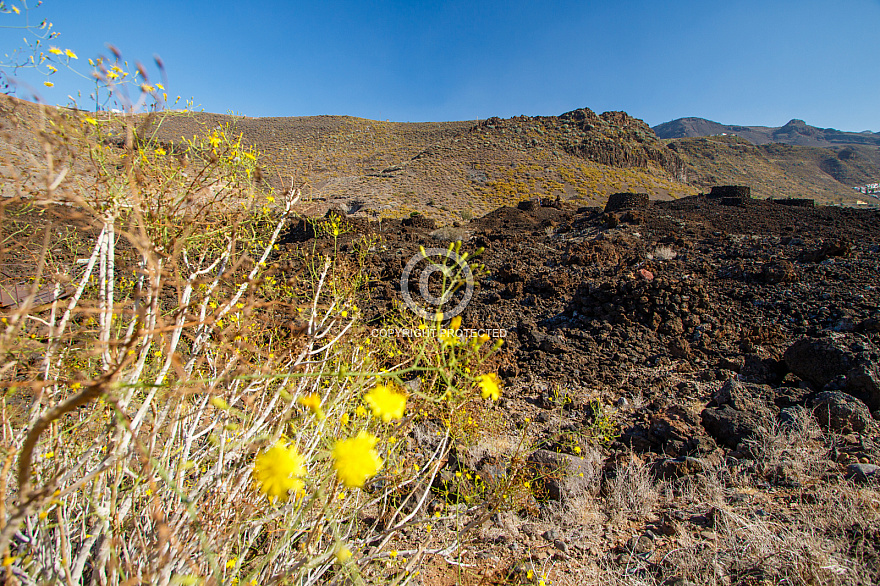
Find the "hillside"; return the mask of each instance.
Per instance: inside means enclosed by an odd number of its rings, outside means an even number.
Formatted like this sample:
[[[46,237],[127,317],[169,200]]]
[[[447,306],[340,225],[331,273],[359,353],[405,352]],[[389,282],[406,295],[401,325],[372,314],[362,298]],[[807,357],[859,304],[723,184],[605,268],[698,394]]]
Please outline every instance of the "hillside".
[[[703,189],[720,184],[743,184],[752,186],[753,196],[761,198],[776,197],[815,198],[818,202],[845,205],[853,205],[862,200],[871,205],[876,204],[876,200],[858,193],[851,187],[876,182],[880,176],[880,147],[853,145],[828,148],[796,146],[776,143],[755,145],[737,136],[715,136],[709,137],[666,140],[668,147],[678,153],[687,165],[691,184]]]
[[[279,184],[291,177],[303,182],[318,208],[362,209],[374,216],[401,216],[417,211],[442,221],[453,221],[483,214],[498,206],[536,197],[583,201],[584,205],[602,205],[608,193],[619,191],[641,191],[661,200],[695,193],[692,187],[682,182],[684,165],[677,155],[657,139],[645,123],[619,111],[597,115],[586,108],[559,116],[541,117],[492,118],[481,122],[411,123],[385,122],[338,116],[295,118],[249,118],[202,114],[174,114],[165,118],[155,131],[156,140],[171,141],[194,134],[199,128],[225,124],[265,154],[269,180]]]
[[[652,128],[660,139],[672,139],[725,135],[734,135],[754,144],[759,145],[771,143],[779,143],[798,146],[829,147],[840,145],[857,145],[880,146],[880,133],[865,132],[849,132],[828,128],[820,128],[808,125],[803,120],[793,119],[781,127],[727,125],[697,117],[687,117],[678,119],[658,125]]]
[[[166,146],[220,125],[260,151],[264,178],[277,189],[296,182],[310,201],[309,213],[322,214],[332,207],[373,218],[403,217],[418,212],[445,224],[466,220],[526,199],[559,199],[585,206],[602,206],[610,193],[632,191],[648,193],[654,200],[672,199],[695,194],[717,184],[744,184],[752,186],[755,197],[811,197],[822,203],[857,205],[860,200],[873,204],[876,200],[856,193],[851,187],[877,182],[880,177],[880,147],[862,144],[827,147],[802,146],[773,143],[753,144],[739,135],[660,140],[644,122],[619,111],[598,115],[586,108],[556,116],[493,118],[483,121],[424,123],[383,122],[344,116],[255,118],[205,113],[168,112],[148,119],[141,116],[141,135]],[[37,168],[42,151],[32,136],[9,125],[0,142],[0,153],[10,165],[2,169],[3,176],[20,179],[25,193],[42,183],[38,176],[29,177],[27,169]],[[4,98],[3,116],[36,120],[35,105],[12,98]],[[729,128],[699,119],[682,119],[691,123],[683,132],[714,132]],[[753,140],[766,139],[769,129]],[[669,134],[658,127],[662,137]]]

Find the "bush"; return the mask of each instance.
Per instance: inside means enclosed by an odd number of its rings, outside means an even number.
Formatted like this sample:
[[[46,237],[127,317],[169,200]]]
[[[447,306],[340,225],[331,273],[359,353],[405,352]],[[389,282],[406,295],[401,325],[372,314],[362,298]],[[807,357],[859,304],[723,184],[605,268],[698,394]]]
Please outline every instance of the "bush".
[[[397,571],[388,544],[401,528],[426,521],[425,503],[454,437],[500,388],[487,359],[501,345],[482,338],[460,340],[438,320],[426,322],[401,312],[394,325],[437,334],[405,339],[370,338],[357,307],[368,286],[362,255],[376,243],[366,237],[346,253],[288,255],[304,265],[299,280],[281,279],[279,236],[295,214],[300,191],[276,192],[261,181],[260,157],[222,126],[175,145],[159,145],[150,134],[165,114],[127,116],[57,112],[40,106],[42,128],[17,128],[42,137],[44,185],[3,203],[0,219],[7,234],[39,235],[6,239],[4,254],[36,268],[25,296],[3,319],[0,337],[4,386],[2,416],[6,523],[0,532],[7,581],[86,583],[283,583],[312,584],[332,576],[357,582],[362,573]],[[437,440],[429,452],[418,448],[413,430],[422,420],[439,424]],[[60,230],[47,218],[56,213],[82,228]],[[332,219],[321,227],[335,241],[345,229]],[[363,523],[366,515],[382,516],[382,525]]]

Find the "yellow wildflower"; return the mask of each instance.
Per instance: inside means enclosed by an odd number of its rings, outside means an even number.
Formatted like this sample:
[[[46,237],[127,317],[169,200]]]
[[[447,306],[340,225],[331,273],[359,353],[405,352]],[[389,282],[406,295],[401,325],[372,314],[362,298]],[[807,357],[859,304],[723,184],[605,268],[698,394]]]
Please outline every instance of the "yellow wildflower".
[[[111,80],[117,79],[120,76],[115,72],[111,71],[107,73],[106,77]]]
[[[491,398],[493,400],[498,400],[500,396],[500,383],[496,374],[493,373],[478,376],[478,384],[481,389],[481,396],[485,399]]]
[[[304,407],[308,408],[318,419],[324,419],[325,416],[321,407],[321,397],[315,393],[303,396],[301,396],[297,399],[297,403]]]
[[[395,391],[391,385],[384,385],[380,384],[364,396],[364,400],[372,409],[373,415],[379,417],[386,423],[394,419],[403,418],[407,398],[405,394]]]
[[[336,550],[334,554],[336,561],[341,564],[346,562],[352,557],[352,553],[350,549],[344,546],[339,546]]]
[[[267,451],[257,456],[255,461],[253,475],[261,492],[271,499],[286,500],[291,492],[301,492],[305,484],[299,478],[305,474],[304,459],[295,446],[286,447],[282,442],[278,442]]]
[[[230,406],[227,401],[221,397],[215,396],[210,399],[210,403],[218,409],[223,410],[229,410]]]
[[[456,346],[460,344],[460,340],[456,335],[456,331],[453,329],[442,329],[438,337],[441,343],[444,348],[448,347],[452,347]]]
[[[167,154],[167,152],[161,147],[159,147],[155,149],[154,152],[156,155],[163,156]]]
[[[332,452],[333,466],[341,482],[348,488],[362,487],[368,478],[373,476],[381,469],[383,462],[374,448],[378,440],[375,436],[362,430],[356,437],[337,441]]]
[[[62,55],[63,51],[56,47],[53,46],[49,48],[49,53],[56,55]]]
[[[66,56],[71,59],[78,59],[78,56],[71,50],[66,48],[65,52]]]
[[[44,80],[43,85],[50,88],[54,86],[54,83],[49,81],[45,81]]]

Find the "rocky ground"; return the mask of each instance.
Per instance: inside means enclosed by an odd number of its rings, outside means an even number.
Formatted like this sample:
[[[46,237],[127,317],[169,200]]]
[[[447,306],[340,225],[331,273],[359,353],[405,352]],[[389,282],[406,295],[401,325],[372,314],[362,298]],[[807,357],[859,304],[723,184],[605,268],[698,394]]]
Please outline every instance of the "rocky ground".
[[[491,432],[457,446],[437,484],[452,493],[465,493],[467,481],[521,469],[538,474],[518,506],[485,520],[475,541],[459,559],[436,557],[420,578],[429,584],[534,581],[653,584],[866,584],[878,582],[880,446],[880,292],[880,212],[830,207],[799,207],[752,199],[737,206],[704,196],[610,212],[537,201],[500,209],[463,225],[438,228],[424,216],[379,224],[354,219],[341,245],[367,231],[382,235],[368,263],[375,280],[365,316],[377,326],[399,298],[401,271],[420,246],[444,248],[451,239],[463,239],[465,251],[485,247],[480,259],[487,267],[463,316],[463,327],[506,329],[505,358],[499,371],[507,386],[498,407],[503,415]],[[287,254],[304,247],[329,246],[301,224],[286,236]],[[417,528],[402,537],[401,552],[417,541],[442,543],[452,525],[427,533]]]

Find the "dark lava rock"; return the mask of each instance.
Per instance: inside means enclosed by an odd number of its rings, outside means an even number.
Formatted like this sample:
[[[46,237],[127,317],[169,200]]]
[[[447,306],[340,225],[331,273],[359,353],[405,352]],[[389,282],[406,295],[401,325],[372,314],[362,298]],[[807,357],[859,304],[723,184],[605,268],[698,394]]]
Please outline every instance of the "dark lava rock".
[[[697,418],[678,406],[671,406],[641,422],[626,428],[621,435],[620,441],[638,452],[649,452],[660,453],[671,457],[704,456],[710,454],[717,449],[717,444],[704,430]]]
[[[769,284],[788,283],[798,281],[798,276],[795,267],[790,261],[784,260],[774,260],[763,265],[761,273],[761,278],[764,282]]]
[[[776,204],[795,207],[815,208],[815,200],[807,198],[775,198],[770,201]]]
[[[436,220],[420,215],[405,218],[401,221],[402,225],[415,228],[419,228],[427,230],[434,230],[436,227]]]
[[[725,186],[713,186],[707,197],[714,199],[728,198],[747,199],[751,198],[750,190],[750,186],[734,186],[729,185]]]
[[[826,430],[846,433],[864,431],[873,421],[870,411],[864,403],[851,395],[836,391],[825,391],[817,395],[811,402],[816,420]]]
[[[649,196],[645,193],[615,193],[610,195],[604,210],[606,213],[624,209],[643,208],[649,206]]]
[[[713,397],[701,414],[703,425],[707,432],[720,443],[734,449],[741,441],[754,437],[763,429],[769,428],[775,418],[778,409],[774,403],[775,393],[770,386],[745,383],[732,379],[727,381]]]
[[[847,334],[826,338],[802,338],[787,349],[784,356],[787,365],[793,373],[812,384],[817,391],[834,382],[841,390],[860,399],[872,410],[880,409],[880,349],[858,335]]]
[[[540,500],[546,499],[559,501],[563,498],[566,485],[582,471],[587,478],[592,475],[587,468],[592,468],[593,464],[585,459],[565,454],[558,453],[542,449],[531,452],[527,459],[527,463],[536,476],[534,495]]]
[[[852,245],[847,239],[834,239],[823,242],[819,248],[811,251],[804,251],[797,260],[807,263],[819,263],[831,257],[838,257],[849,256],[852,250]]]
[[[679,458],[671,458],[659,461],[653,465],[653,473],[660,478],[665,479],[669,479],[698,474],[707,470],[708,466],[707,461],[697,458],[691,457],[683,457]]]
[[[855,463],[848,466],[847,469],[846,478],[855,480],[857,482],[867,482],[880,480],[880,466],[871,464]]]

